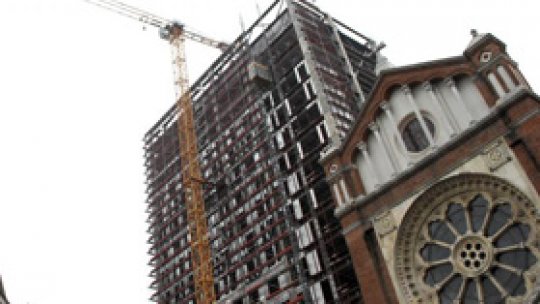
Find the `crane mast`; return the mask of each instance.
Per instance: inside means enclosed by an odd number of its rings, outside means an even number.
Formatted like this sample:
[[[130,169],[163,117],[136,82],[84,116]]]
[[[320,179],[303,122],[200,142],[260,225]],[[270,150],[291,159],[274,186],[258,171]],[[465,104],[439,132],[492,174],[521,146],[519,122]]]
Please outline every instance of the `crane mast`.
[[[207,37],[194,31],[188,29],[182,24],[178,22],[173,22],[118,1],[110,0],[85,0],[85,1],[130,18],[135,19],[145,24],[159,28],[160,37],[168,41],[171,47],[175,80],[175,88],[178,117],[178,132],[180,152],[180,160],[182,168],[182,187],[187,214],[188,228],[190,239],[191,257],[194,280],[196,303],[210,304],[216,301],[214,285],[212,258],[211,254],[203,195],[201,171],[198,156],[197,139],[194,125],[193,110],[189,84],[185,50],[185,42],[186,38],[223,50],[227,48],[227,44]]]
[[[215,302],[212,259],[208,235],[205,207],[202,192],[202,182],[200,166],[198,158],[197,138],[194,126],[193,111],[189,86],[185,52],[185,38],[182,27],[172,26],[169,41],[172,47],[176,78],[175,84],[177,94],[176,98],[178,111],[178,130],[180,153],[180,159],[182,167],[182,186],[187,213],[188,228],[191,238],[191,258],[193,266],[196,303],[211,303]]]

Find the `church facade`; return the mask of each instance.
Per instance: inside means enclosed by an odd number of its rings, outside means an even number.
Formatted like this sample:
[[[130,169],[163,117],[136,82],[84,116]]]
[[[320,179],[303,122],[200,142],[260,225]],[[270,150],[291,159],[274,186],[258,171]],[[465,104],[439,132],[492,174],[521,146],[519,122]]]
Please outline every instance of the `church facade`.
[[[348,135],[338,146],[333,146],[324,153],[322,162],[337,205],[336,214],[340,220],[365,303],[524,303],[537,301],[540,275],[540,197],[540,134],[539,96],[533,92],[517,65],[507,53],[505,44],[491,34],[479,34],[473,31],[473,38],[462,55],[408,66],[389,68],[381,72],[373,90],[362,107],[356,121]]]

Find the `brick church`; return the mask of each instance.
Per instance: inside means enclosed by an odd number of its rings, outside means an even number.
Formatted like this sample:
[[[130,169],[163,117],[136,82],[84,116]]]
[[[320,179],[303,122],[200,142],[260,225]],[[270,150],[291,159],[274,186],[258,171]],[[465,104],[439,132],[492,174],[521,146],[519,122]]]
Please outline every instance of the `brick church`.
[[[341,223],[365,303],[534,303],[538,302],[540,271],[540,219],[538,212],[540,205],[540,121],[539,96],[533,92],[517,65],[507,53],[504,43],[491,34],[482,34],[472,31],[472,39],[462,55],[408,66],[387,68],[381,71],[373,90],[361,108],[358,120],[341,143],[326,150],[322,160],[337,205],[336,214]]]

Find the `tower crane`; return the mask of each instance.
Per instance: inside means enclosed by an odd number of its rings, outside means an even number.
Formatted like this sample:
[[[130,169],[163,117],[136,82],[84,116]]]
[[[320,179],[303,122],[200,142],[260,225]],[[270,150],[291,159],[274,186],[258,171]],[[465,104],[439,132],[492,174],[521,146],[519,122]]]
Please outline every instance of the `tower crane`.
[[[196,303],[214,303],[216,299],[214,288],[213,268],[209,243],[204,201],[203,202],[201,172],[198,157],[197,140],[194,125],[193,111],[186,63],[185,42],[186,38],[224,51],[228,46],[227,44],[210,38],[186,27],[183,23],[166,19],[116,0],[84,0],[87,2],[148,25],[158,28],[161,38],[168,41],[171,47],[173,59],[173,68],[175,75],[175,90],[178,115],[178,131],[180,151],[180,159],[182,166],[182,185],[187,213],[188,229],[191,236],[190,246],[194,277],[195,295]]]

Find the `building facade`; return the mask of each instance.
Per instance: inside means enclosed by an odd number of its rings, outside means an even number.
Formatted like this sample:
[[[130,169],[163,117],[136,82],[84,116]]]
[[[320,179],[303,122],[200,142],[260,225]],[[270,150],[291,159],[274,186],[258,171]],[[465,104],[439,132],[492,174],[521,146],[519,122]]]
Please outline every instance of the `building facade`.
[[[210,67],[191,87],[201,168],[205,182],[204,197],[212,255],[216,295],[219,303],[362,303],[362,296],[341,229],[334,212],[336,206],[319,161],[321,151],[331,142],[339,142],[345,137],[365,98],[371,91],[375,81],[376,46],[372,40],[334,19],[311,4],[303,1],[284,0],[274,2]],[[194,303],[194,291],[190,252],[190,239],[181,183],[182,166],[179,157],[176,107],[172,107],[147,133],[144,138],[150,251],[154,294],[151,300],[160,304]]]
[[[500,40],[490,34],[479,35],[473,30],[473,39],[460,56],[407,66],[387,69],[382,71],[372,92],[362,108],[353,128],[342,143],[326,150],[322,160],[334,196],[338,204],[337,212],[352,258],[365,303],[538,303],[540,264],[540,208],[540,117],[539,96],[534,93]]]

